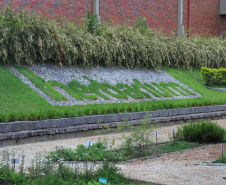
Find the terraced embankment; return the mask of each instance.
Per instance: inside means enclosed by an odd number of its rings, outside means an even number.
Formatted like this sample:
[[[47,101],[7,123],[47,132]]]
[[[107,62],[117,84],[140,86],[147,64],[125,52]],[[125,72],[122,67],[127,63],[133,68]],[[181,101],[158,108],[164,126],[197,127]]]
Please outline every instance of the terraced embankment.
[[[218,106],[212,106],[196,107],[180,109],[168,109],[164,110],[152,111],[129,113],[124,113],[105,115],[99,115],[69,118],[47,120],[37,121],[24,121],[8,123],[0,123],[0,136],[1,146],[13,145],[20,144],[51,140],[58,139],[88,136],[98,134],[93,131],[101,130],[99,129],[106,127],[114,128],[121,124],[129,124],[134,125],[138,125],[140,121],[144,118],[149,118],[146,120],[154,123],[152,124],[159,124],[163,126],[168,125],[173,125],[183,123],[187,123],[193,121],[203,120],[226,119],[226,105],[220,105]],[[151,118],[147,117],[151,116]]]

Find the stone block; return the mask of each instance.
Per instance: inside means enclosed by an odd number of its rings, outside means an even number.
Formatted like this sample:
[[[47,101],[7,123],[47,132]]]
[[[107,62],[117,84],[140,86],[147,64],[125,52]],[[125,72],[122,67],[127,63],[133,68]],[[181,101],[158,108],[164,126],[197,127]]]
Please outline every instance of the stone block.
[[[166,110],[159,110],[159,116],[162,117],[168,117],[169,115],[169,110],[165,109]]]
[[[118,122],[118,115],[116,114],[109,114],[107,115],[99,115],[95,116],[95,122],[98,123],[105,123]]]
[[[83,131],[87,131],[88,130],[88,126],[84,125],[83,127]]]
[[[118,116],[118,121],[123,121],[121,122],[125,121],[129,121],[130,119],[130,113],[119,113]]]
[[[96,123],[95,116],[84,116],[83,118],[82,116],[83,122],[83,124],[95,124]]]
[[[43,121],[24,121],[23,123],[23,127],[20,129],[25,130],[36,130],[41,128],[41,125],[39,123]]]
[[[192,117],[193,119],[197,119],[200,118],[200,114],[193,114]]]
[[[12,123],[0,123],[0,133],[5,133],[13,131],[12,130]]]
[[[140,115],[139,112],[132,112],[134,113],[129,113],[130,115],[130,120],[135,120],[140,119]]]
[[[210,112],[209,109],[209,107],[207,106],[202,106],[204,107],[200,107],[200,113],[206,113]]]
[[[184,111],[184,115],[187,115],[191,114],[191,109],[189,108],[185,108],[183,109]]]
[[[58,119],[56,122],[56,128],[65,127],[71,126],[73,123],[71,119],[69,118],[61,118],[63,119]]]
[[[68,127],[68,132],[71,132],[69,133],[74,132],[78,131],[78,128],[77,127]]]
[[[169,112],[169,116],[177,116],[178,114],[178,109],[169,109],[168,112]]]
[[[49,134],[51,135],[56,134],[56,130],[51,130],[53,129],[49,130]]]
[[[217,105],[216,107],[216,111],[226,111],[226,105]]]
[[[216,106],[209,106],[209,111],[212,112],[216,112],[217,110]]]
[[[11,128],[10,132],[16,132],[20,131],[25,130],[25,128],[23,122],[14,122],[10,123],[12,127]]]
[[[169,122],[172,121],[171,117],[166,117],[165,120],[165,122]]]
[[[55,128],[56,128],[57,122],[59,120],[55,119],[50,119],[48,120],[44,120],[32,123],[34,124],[38,124],[39,125],[39,129]]]
[[[0,134],[0,140],[5,140],[6,138],[6,134]]]
[[[1,146],[5,146],[16,145],[16,143],[17,145],[16,140],[5,140],[1,142]]]
[[[192,107],[191,110],[191,114],[196,114],[200,113],[200,108],[198,107]]]
[[[155,118],[151,119],[152,123],[156,123],[160,122],[160,118]]]
[[[177,121],[182,120],[184,120],[185,116],[177,116],[176,119]]]
[[[12,133],[11,135],[11,139],[17,139],[20,138],[18,139],[25,138],[27,137],[27,133],[29,132],[25,131],[23,132],[18,132],[20,133],[16,132],[18,133]]]
[[[146,118],[155,118],[160,116],[160,111],[158,110],[156,111],[150,111],[146,112],[146,114],[143,118],[146,116]],[[161,111],[163,111],[162,109]]]
[[[182,109],[178,109],[178,115],[186,115],[186,111],[183,107]]]
[[[83,131],[83,126],[79,126],[75,129],[77,129],[77,131]]]
[[[207,113],[205,113],[202,115],[204,119],[205,118],[211,117],[211,114]]]
[[[56,128],[71,126],[76,125],[80,125],[84,123],[84,119],[81,117],[71,117],[73,118],[68,118],[58,119],[56,122]]]

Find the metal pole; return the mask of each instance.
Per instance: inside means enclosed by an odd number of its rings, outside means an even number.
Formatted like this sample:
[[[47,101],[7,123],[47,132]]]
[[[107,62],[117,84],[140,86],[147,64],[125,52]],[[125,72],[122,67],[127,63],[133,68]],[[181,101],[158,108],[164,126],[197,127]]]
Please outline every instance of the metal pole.
[[[96,14],[99,21],[100,19],[101,21],[100,14],[100,4],[99,0],[93,0],[93,14]],[[101,24],[101,22],[98,23]]]
[[[6,11],[6,6],[5,8],[6,4],[5,6],[5,0],[4,1],[4,15]]]
[[[178,34],[176,35],[181,36],[185,35],[184,34],[184,30],[183,19],[183,0],[178,0]]]

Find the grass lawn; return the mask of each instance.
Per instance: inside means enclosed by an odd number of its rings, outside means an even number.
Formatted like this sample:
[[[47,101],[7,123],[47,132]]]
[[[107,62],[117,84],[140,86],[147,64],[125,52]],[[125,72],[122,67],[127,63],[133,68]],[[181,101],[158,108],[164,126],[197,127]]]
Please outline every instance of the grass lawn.
[[[54,106],[50,104],[36,93],[30,87],[24,83],[5,68],[6,67],[1,66],[0,67],[0,122],[14,121],[19,120],[33,120],[46,119],[68,117],[89,115],[98,114],[106,114],[122,112],[130,112],[147,111],[163,109],[180,108],[197,106],[201,106],[222,104],[226,104],[226,93],[224,92],[212,90],[204,87],[204,80],[202,79],[201,72],[197,70],[191,70],[187,71],[169,68],[165,68],[164,70],[184,84],[197,92],[203,96],[200,98],[187,99],[175,100],[165,100],[129,103],[121,103],[99,104],[85,105],[63,106]]]

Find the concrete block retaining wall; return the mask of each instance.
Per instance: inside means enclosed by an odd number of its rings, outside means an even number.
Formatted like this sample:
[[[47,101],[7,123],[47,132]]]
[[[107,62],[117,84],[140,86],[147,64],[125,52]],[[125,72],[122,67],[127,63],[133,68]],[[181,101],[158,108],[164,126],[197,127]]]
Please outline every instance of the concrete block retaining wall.
[[[103,128],[106,124],[109,127],[114,128],[121,124],[125,124],[125,123],[133,125],[138,125],[143,118],[147,118],[147,120],[152,122],[156,124],[167,125],[171,125],[181,123],[185,123],[193,121],[212,119],[226,119],[226,105],[218,105],[216,106],[210,106],[196,107],[177,109],[171,109],[152,111],[141,112],[125,113],[112,114],[104,115],[98,115],[79,117],[57,119],[36,121],[22,121],[6,123],[0,123],[0,146],[3,146],[19,144],[42,141],[57,139],[69,138],[87,136],[97,134],[93,131]]]

